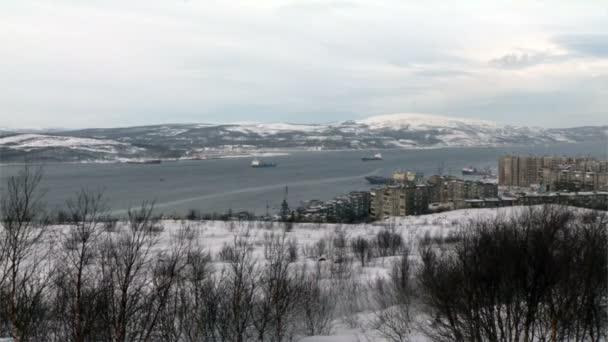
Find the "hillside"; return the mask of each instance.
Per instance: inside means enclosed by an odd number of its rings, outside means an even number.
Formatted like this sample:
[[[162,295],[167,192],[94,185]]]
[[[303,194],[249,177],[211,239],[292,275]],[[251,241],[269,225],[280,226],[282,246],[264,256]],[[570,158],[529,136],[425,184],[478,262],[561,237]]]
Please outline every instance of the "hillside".
[[[113,140],[42,134],[35,134],[25,133],[0,137],[0,159],[10,161],[36,160],[37,161],[58,161],[62,162],[95,160],[96,161],[114,161],[120,158],[126,158],[135,156],[145,152],[145,150],[126,143]]]
[[[498,146],[548,144],[562,142],[603,141],[608,126],[550,129],[509,126],[483,120],[463,119],[433,115],[409,113],[374,116],[363,120],[324,124],[250,123],[212,125],[208,124],[177,124],[101,129],[87,129],[57,132],[50,134],[21,134],[0,138],[0,160],[7,162],[25,158],[64,161],[119,160],[123,158],[181,158],[210,153],[219,156],[234,153],[258,152],[262,150],[298,149],[307,150],[418,148]]]

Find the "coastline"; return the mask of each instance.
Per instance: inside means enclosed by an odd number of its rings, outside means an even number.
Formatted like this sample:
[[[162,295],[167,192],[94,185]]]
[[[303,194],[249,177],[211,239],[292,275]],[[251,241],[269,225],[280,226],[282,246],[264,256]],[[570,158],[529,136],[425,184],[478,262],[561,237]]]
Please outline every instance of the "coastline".
[[[477,145],[451,145],[429,146],[396,147],[388,148],[343,149],[302,148],[264,149],[238,153],[218,153],[211,156],[203,157],[158,158],[152,157],[125,158],[123,157],[111,160],[102,160],[62,161],[34,161],[26,163],[32,165],[64,164],[68,165],[79,164],[125,164],[129,161],[150,158],[159,159],[163,162],[198,161],[240,158],[271,157],[278,157],[291,155],[295,153],[309,152],[314,153],[352,152],[389,151],[417,151],[447,149],[466,148],[512,148],[538,146],[539,147],[547,147],[555,145],[575,145],[583,143],[592,143],[595,141],[582,141],[578,142],[557,142],[554,144],[539,144],[535,145],[515,144],[499,144]],[[23,162],[4,162],[0,161],[0,166],[21,166],[27,164]]]

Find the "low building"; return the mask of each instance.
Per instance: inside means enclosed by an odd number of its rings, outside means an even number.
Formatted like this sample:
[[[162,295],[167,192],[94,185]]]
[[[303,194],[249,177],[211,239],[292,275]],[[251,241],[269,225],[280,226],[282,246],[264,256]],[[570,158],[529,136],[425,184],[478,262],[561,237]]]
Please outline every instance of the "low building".
[[[479,208],[493,208],[511,206],[517,205],[517,197],[500,196],[488,198],[480,199],[466,199],[458,200],[454,202],[454,209]]]
[[[574,206],[600,210],[608,210],[608,192],[577,192],[562,193],[557,192],[553,193],[536,193],[520,194],[516,197],[509,197],[501,196],[494,198],[461,200],[455,202],[455,209],[474,208],[491,208],[522,205],[526,206],[531,205],[556,204]]]
[[[336,197],[332,200],[325,202],[314,200],[305,202],[298,210],[299,217],[304,221],[315,222],[354,222],[364,220],[370,216],[370,209],[371,197],[370,192],[362,191],[353,191],[346,195]]]

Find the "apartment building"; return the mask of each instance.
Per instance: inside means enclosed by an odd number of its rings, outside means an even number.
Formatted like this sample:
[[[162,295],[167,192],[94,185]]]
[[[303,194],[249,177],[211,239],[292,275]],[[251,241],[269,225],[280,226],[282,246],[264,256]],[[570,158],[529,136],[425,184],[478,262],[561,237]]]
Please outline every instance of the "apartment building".
[[[380,188],[372,189],[371,196],[371,216],[378,218],[385,216],[397,216],[418,215],[427,213],[429,204],[429,186],[425,185],[419,185],[409,182],[398,185],[391,185]]]
[[[459,179],[448,176],[438,176],[437,175],[429,177],[427,184],[429,185],[430,198],[430,202],[435,203],[445,203],[465,199],[478,199],[494,197],[498,196],[498,187],[496,184],[477,181]]]
[[[314,222],[353,222],[366,219],[370,213],[370,205],[371,197],[370,192],[364,191],[353,191],[346,195],[339,196],[329,201],[325,202],[317,200],[313,200],[305,202],[302,207],[298,208],[298,213],[302,220]]]
[[[538,183],[538,172],[541,164],[539,158],[531,156],[508,155],[499,158],[498,164],[498,169],[499,185],[526,187]]]
[[[603,190],[608,189],[608,160],[598,160],[590,156],[574,157],[552,156],[530,156],[506,155],[499,158],[498,167],[499,185],[507,186],[528,187],[537,183],[543,191],[570,191]]]

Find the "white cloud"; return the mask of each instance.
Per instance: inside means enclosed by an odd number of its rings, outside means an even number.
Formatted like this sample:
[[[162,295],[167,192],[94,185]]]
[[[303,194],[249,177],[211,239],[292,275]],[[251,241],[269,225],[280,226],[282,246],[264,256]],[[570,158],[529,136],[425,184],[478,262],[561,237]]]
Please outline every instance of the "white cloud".
[[[572,97],[564,110],[585,108],[588,120],[599,123],[606,118],[597,114],[606,108],[601,100],[594,100],[606,87],[585,90],[589,95],[582,98],[576,85],[608,76],[607,61],[601,42],[588,36],[591,31],[596,37],[608,33],[607,13],[598,1],[581,2],[553,1],[502,3],[480,1],[449,3],[442,1],[278,1],[154,0],[86,2],[70,0],[49,1],[17,0],[0,4],[0,75],[6,87],[0,94],[1,126],[105,126],[186,121],[210,122],[243,120],[307,122],[366,117],[377,113],[415,111],[443,114],[458,113],[482,103],[484,110],[470,115],[507,122],[505,98],[515,100],[538,94],[559,94],[560,99]],[[536,124],[549,120],[553,106],[531,106],[527,117]],[[547,124],[560,126],[560,122],[551,121]],[[542,96],[544,103],[552,97]]]

